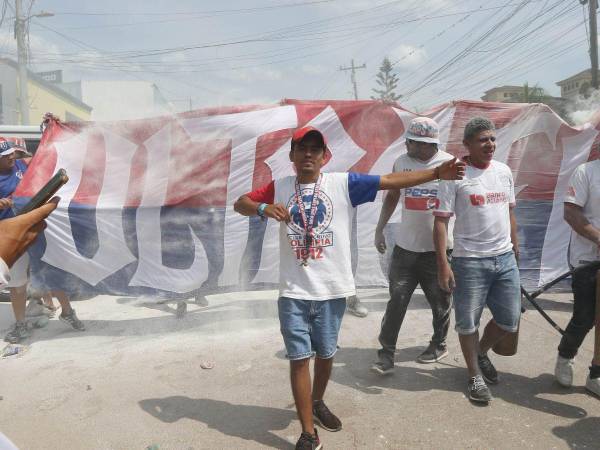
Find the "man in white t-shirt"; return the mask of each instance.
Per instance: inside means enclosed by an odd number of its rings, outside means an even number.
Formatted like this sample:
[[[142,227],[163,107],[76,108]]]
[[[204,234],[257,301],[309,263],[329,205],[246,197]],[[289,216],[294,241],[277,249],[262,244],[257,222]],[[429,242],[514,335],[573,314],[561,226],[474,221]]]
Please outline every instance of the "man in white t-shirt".
[[[434,219],[431,213],[437,204],[438,179],[418,186],[399,190],[388,190],[384,200],[375,234],[375,246],[380,253],[384,253],[387,248],[384,235],[384,229],[402,196],[402,219],[400,223],[393,224],[392,229],[395,243],[389,273],[389,285],[390,299],[387,304],[378,339],[382,347],[378,351],[378,361],[371,367],[374,372],[385,375],[393,372],[397,339],[411,298],[416,286],[420,285],[431,308],[433,317],[433,336],[428,347],[416,360],[422,363],[431,363],[439,361],[448,355],[446,340],[450,322],[451,294],[441,289],[438,283],[436,256],[432,236]],[[394,163],[393,172],[406,172],[429,169],[454,158],[450,154],[438,149],[439,141],[439,125],[433,120],[426,117],[417,117],[411,121],[405,135],[407,152],[399,157]],[[449,236],[447,247],[450,254],[452,246],[452,240]]]
[[[439,179],[461,179],[465,164],[452,160],[427,170],[375,176],[352,173],[321,173],[321,168],[326,162],[329,154],[323,133],[312,127],[303,127],[294,132],[291,142],[290,158],[298,175],[278,179],[259,189],[240,197],[234,205],[235,211],[246,216],[257,215],[279,221],[280,273],[280,296],[278,303],[280,326],[290,364],[292,392],[303,431],[296,445],[296,449],[318,450],[321,446],[313,421],[330,431],[339,431],[342,426],[341,421],[326,406],[323,399],[332,368],[339,330],[346,305],[346,298],[356,294],[351,265],[351,233],[354,208],[360,204],[374,200],[378,190],[399,189]],[[315,356],[314,381],[311,386],[309,363],[311,356]]]
[[[513,209],[515,205],[514,184],[510,167],[493,159],[496,144],[495,126],[487,118],[477,117],[470,120],[465,128],[463,143],[470,154],[465,158],[467,165],[464,179],[459,181],[441,182],[438,194],[439,205],[435,212],[434,239],[437,255],[439,280],[441,288],[453,294],[457,332],[469,374],[468,395],[472,401],[486,403],[493,398],[485,382],[493,384],[498,383],[498,374],[486,353],[508,333],[517,333],[520,316],[520,279],[517,265],[518,249],[516,222]],[[448,221],[453,214],[456,218],[454,228],[454,245],[451,266],[446,258]],[[487,326],[480,341],[478,331],[481,314],[486,304],[494,317]]]
[[[576,169],[570,179],[567,193],[564,199],[564,218],[572,229],[569,250],[569,264],[574,268],[600,260],[600,160],[595,160],[581,165]],[[573,382],[573,360],[581,344],[600,314],[597,310],[597,279],[598,267],[593,267],[573,273],[572,286],[574,297],[573,315],[560,342],[555,370],[556,379],[563,386],[570,387]],[[600,327],[596,321],[594,353],[586,383],[586,389],[600,397]]]

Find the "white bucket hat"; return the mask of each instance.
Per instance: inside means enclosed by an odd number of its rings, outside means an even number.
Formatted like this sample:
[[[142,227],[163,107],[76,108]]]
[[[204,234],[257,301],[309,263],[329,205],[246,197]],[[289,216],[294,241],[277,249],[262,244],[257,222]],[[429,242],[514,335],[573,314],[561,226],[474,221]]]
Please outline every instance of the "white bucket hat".
[[[439,144],[439,126],[433,119],[426,117],[417,117],[411,121],[405,134],[405,138],[414,141],[429,143]]]

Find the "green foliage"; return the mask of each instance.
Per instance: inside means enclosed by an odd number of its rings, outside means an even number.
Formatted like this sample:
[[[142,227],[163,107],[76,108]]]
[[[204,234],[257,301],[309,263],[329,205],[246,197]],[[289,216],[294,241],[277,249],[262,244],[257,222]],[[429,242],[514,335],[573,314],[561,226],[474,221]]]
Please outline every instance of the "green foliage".
[[[389,59],[385,57],[376,76],[376,82],[379,86],[379,88],[374,88],[373,91],[376,95],[370,98],[374,100],[380,100],[387,103],[395,102],[402,97],[394,92],[397,87],[398,81],[397,75],[393,73],[392,65]]]

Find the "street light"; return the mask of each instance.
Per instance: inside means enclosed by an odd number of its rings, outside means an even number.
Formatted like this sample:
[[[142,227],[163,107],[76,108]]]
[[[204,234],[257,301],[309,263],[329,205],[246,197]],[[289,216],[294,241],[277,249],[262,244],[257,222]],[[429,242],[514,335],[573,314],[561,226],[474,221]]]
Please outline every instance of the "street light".
[[[22,4],[22,0],[15,0],[15,16],[14,31],[17,42],[17,57],[19,81],[19,93],[20,119],[21,125],[27,125],[29,122],[28,85],[27,64],[27,48],[25,44],[25,24],[31,19],[37,17],[53,17],[53,13],[45,11],[22,18],[21,16]]]

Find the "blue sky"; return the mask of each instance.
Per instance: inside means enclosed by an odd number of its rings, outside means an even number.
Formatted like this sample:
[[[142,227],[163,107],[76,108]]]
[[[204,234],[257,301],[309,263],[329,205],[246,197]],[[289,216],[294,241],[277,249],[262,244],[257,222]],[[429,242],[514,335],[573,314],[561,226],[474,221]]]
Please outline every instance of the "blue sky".
[[[464,98],[477,99],[488,89],[502,84],[537,84],[557,96],[559,92],[556,82],[589,67],[588,42],[583,10],[578,0],[329,0],[291,0],[115,1],[35,0],[31,12],[52,11],[56,16],[32,19],[30,28],[31,68],[36,71],[62,69],[66,82],[81,79],[147,80],[156,83],[165,97],[180,109],[187,109],[191,97],[194,108],[222,105],[274,102],[283,98],[314,99],[349,99],[353,98],[349,72],[339,70],[353,59],[357,65],[366,64],[367,68],[356,71],[359,98],[368,99],[375,85],[375,76],[383,58],[388,55],[399,78],[397,93],[404,96],[400,103],[417,110],[447,101]],[[9,7],[0,31],[0,56],[16,58],[12,33],[12,12]],[[22,0],[28,8],[31,0]]]

